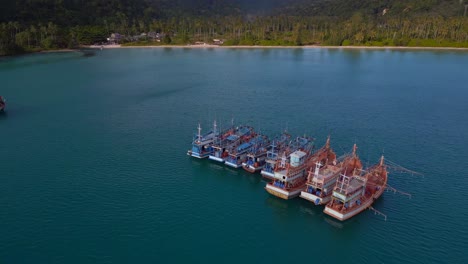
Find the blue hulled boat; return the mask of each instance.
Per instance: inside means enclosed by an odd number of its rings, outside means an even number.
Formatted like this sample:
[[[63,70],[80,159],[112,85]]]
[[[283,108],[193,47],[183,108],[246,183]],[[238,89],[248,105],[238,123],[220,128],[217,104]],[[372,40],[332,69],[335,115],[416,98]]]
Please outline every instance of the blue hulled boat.
[[[192,149],[187,151],[187,155],[198,158],[202,159],[203,158],[207,158],[213,151],[213,147],[212,147],[214,143],[219,136],[219,134],[217,130],[217,126],[216,121],[214,121],[213,128],[213,130],[208,132],[208,133],[202,135],[201,132],[202,129],[199,123],[198,128],[198,133],[195,137],[192,143]]]
[[[235,152],[238,147],[242,144],[249,141],[255,134],[253,128],[248,126],[242,126],[238,127],[233,127],[227,131],[217,138],[212,147],[213,149],[212,153],[209,155],[209,159],[223,163],[224,163],[229,156],[229,153]]]
[[[266,153],[266,146],[270,143],[267,137],[263,135],[257,135],[252,138],[245,141],[240,145],[232,152],[230,152],[225,164],[234,168],[238,168],[242,167],[247,160],[248,155],[253,151],[256,152],[264,147]]]
[[[251,173],[259,172],[264,166],[266,162],[267,154],[268,151],[274,148],[274,143],[270,145],[270,141],[269,141],[268,137],[259,135],[259,140],[256,140],[251,150],[247,155],[246,161],[242,163],[243,169]]]

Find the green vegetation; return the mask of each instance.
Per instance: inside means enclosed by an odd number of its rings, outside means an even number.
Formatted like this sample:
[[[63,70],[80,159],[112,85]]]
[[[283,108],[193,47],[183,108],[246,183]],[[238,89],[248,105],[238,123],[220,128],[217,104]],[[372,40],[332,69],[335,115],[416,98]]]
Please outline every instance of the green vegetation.
[[[139,35],[143,32],[151,32],[163,33],[159,43],[147,38],[141,39],[129,45],[187,44],[199,41],[210,43],[214,38],[225,40],[224,45],[255,45],[276,46],[307,45],[337,45],[451,47],[468,47],[468,0],[362,0],[358,1],[340,0],[239,0],[235,1],[221,0],[104,0],[17,0],[14,4],[6,5],[0,12],[0,55],[8,55],[47,49],[70,48],[104,42],[114,31],[126,36]],[[133,41],[128,38],[121,41],[123,43]]]

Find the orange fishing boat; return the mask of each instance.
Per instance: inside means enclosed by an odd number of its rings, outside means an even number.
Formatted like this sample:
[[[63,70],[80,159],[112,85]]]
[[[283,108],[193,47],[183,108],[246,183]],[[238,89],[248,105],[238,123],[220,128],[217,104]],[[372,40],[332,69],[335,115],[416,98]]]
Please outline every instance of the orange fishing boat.
[[[339,220],[344,221],[358,214],[371,206],[374,201],[380,197],[387,186],[387,167],[382,156],[379,163],[373,166],[366,171],[359,173],[356,172],[350,175],[342,174],[340,176],[333,191],[332,200],[325,206],[324,213],[325,213]]]
[[[310,201],[317,205],[326,204],[330,202],[337,179],[343,173],[348,175],[356,170],[362,170],[362,164],[356,153],[357,146],[354,145],[352,153],[344,157],[341,162],[337,163],[336,155],[330,147],[330,138],[328,138],[325,146],[329,152],[328,159],[323,163],[319,162],[315,163],[315,168],[313,165],[309,171],[305,189],[301,192],[300,197]]]
[[[325,162],[328,160],[332,160],[335,156],[329,145],[326,145],[314,153],[311,154],[311,149],[302,150],[298,150],[290,154],[288,160],[284,152],[282,157],[278,161],[275,168],[273,181],[267,184],[265,188],[268,193],[283,199],[290,199],[299,196],[304,187],[307,180],[307,169],[312,165],[318,162]]]

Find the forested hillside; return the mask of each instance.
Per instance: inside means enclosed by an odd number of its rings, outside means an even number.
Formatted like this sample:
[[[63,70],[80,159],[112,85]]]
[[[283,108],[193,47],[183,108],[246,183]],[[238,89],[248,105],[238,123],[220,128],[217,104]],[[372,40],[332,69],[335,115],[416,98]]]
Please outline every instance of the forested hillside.
[[[225,45],[340,45],[437,46],[468,47],[468,20],[467,16],[468,0],[361,0],[357,1],[343,0],[87,0],[17,0],[3,4],[0,10],[0,56],[44,49],[66,48],[105,41],[110,34],[116,32],[126,36],[132,36],[151,31],[166,35],[161,43],[169,44],[185,44],[197,41],[210,42],[215,38],[225,40]],[[133,44],[160,44],[144,38]]]

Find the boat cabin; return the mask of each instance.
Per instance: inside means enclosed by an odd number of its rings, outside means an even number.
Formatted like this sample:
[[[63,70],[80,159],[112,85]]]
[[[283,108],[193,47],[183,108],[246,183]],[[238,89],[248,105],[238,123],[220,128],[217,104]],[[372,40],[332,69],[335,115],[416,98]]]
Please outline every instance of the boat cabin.
[[[297,167],[301,166],[305,162],[307,154],[308,153],[306,153],[302,151],[298,150],[290,154],[290,165],[293,167]]]

